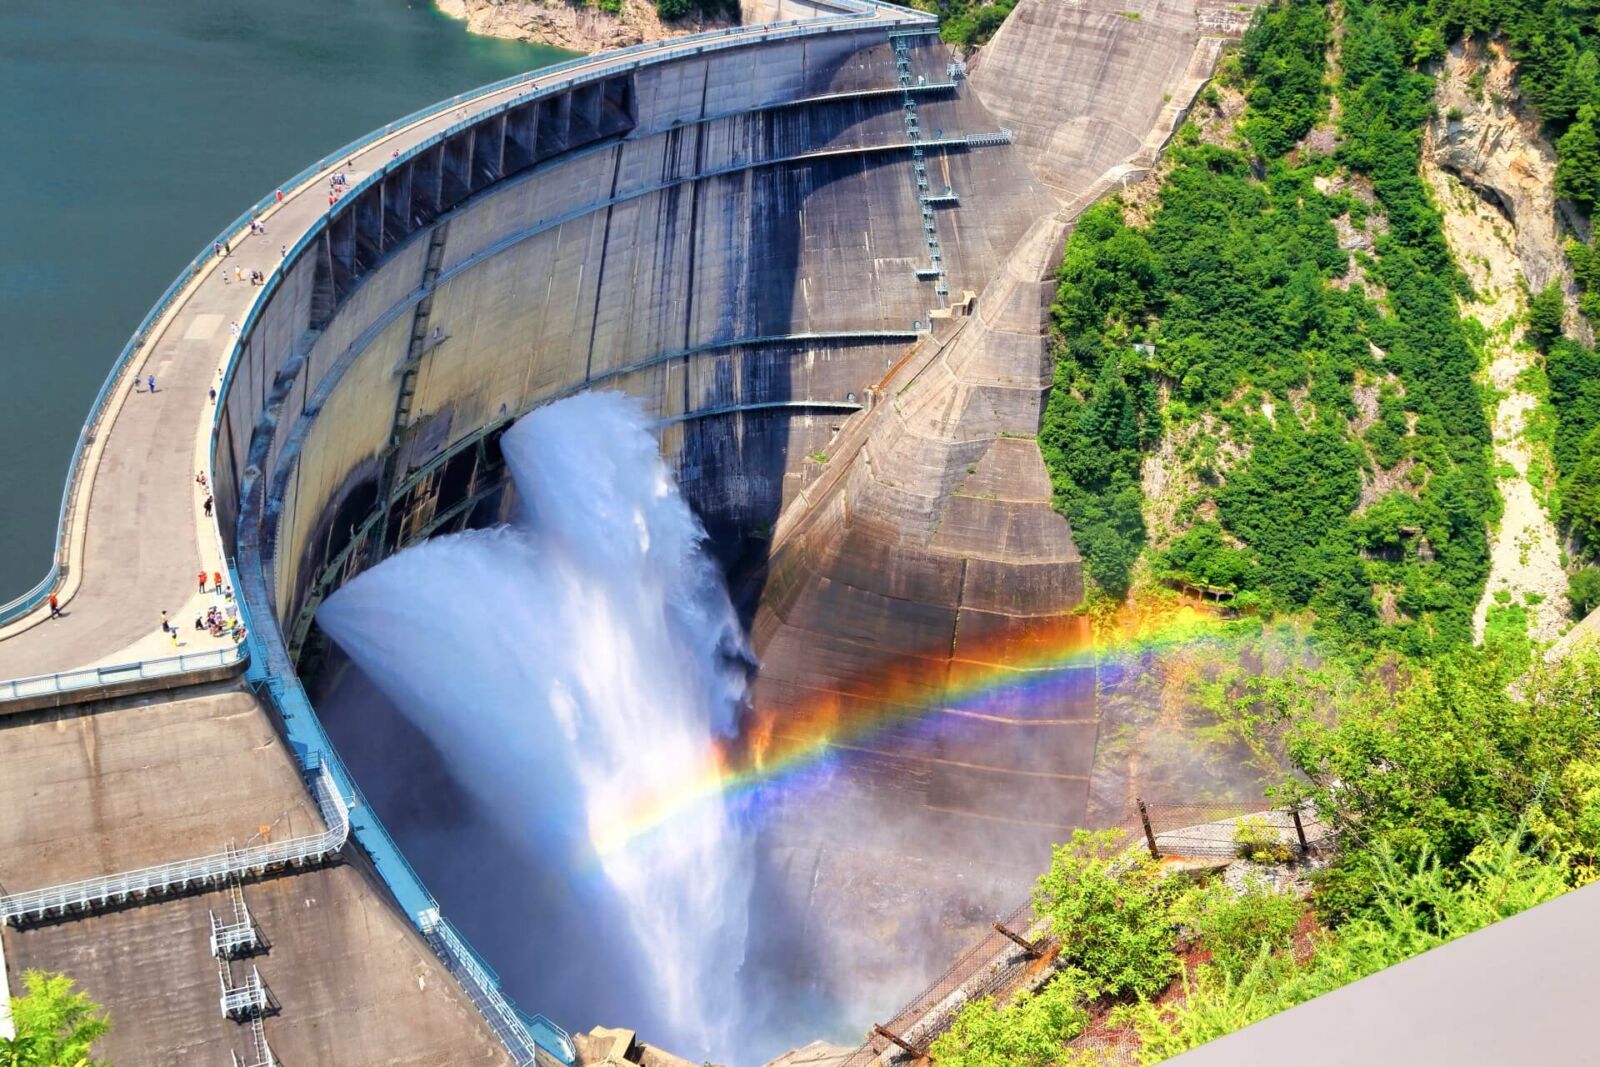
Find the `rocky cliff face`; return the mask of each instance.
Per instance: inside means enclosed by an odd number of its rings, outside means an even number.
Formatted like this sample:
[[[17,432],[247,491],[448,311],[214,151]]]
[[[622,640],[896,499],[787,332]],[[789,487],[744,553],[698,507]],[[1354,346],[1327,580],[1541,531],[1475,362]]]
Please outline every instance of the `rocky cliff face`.
[[[1520,108],[1514,83],[1516,67],[1499,41],[1484,47],[1456,45],[1447,57],[1436,89],[1437,115],[1425,131],[1425,161],[1452,175],[1496,210],[1508,224],[1513,239],[1512,250],[1530,287],[1537,290],[1565,271],[1553,183],[1556,160],[1553,150],[1541,137],[1536,119]],[[1457,249],[1457,254],[1505,255],[1505,247],[1490,249]]]
[[[613,14],[583,3],[571,3],[564,0],[434,0],[438,9],[448,16],[466,21],[468,32],[519,40],[590,53],[705,31],[734,24],[733,20],[708,18],[698,14],[669,24],[661,19],[652,0],[623,0],[621,13]]]
[[[1471,282],[1475,297],[1460,309],[1485,327],[1485,376],[1499,395],[1492,426],[1504,513],[1491,539],[1491,571],[1474,618],[1475,635],[1482,640],[1495,604],[1526,609],[1530,635],[1549,641],[1560,634],[1569,611],[1559,535],[1549,515],[1547,489],[1556,479],[1547,444],[1529,432],[1539,401],[1527,391],[1525,374],[1539,358],[1521,339],[1526,308],[1523,283],[1534,292],[1558,278],[1572,297],[1575,293],[1562,250],[1562,226],[1553,190],[1555,154],[1541,136],[1536,120],[1516,106],[1514,65],[1499,42],[1485,47],[1459,45],[1447,56],[1436,89],[1437,115],[1425,131],[1422,170],[1442,214],[1444,233],[1457,262]],[[1568,327],[1574,331],[1583,324],[1568,302]]]

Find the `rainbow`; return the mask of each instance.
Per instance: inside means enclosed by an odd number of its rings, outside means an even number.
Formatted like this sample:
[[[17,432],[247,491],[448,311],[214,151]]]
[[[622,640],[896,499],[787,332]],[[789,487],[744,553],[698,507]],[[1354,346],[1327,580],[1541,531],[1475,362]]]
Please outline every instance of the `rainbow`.
[[[1018,722],[1019,709],[1055,707],[1066,693],[1084,688],[1086,668],[1225,636],[1235,625],[1193,605],[1168,603],[1097,624],[1084,615],[1059,616],[973,642],[959,643],[953,655],[902,658],[827,691],[812,691],[796,704],[780,709],[753,708],[739,738],[709,747],[704,759],[672,781],[615,799],[589,814],[589,837],[601,857],[624,851],[629,844],[706,803],[735,801],[795,778],[843,749],[859,746],[888,731],[964,719]]]

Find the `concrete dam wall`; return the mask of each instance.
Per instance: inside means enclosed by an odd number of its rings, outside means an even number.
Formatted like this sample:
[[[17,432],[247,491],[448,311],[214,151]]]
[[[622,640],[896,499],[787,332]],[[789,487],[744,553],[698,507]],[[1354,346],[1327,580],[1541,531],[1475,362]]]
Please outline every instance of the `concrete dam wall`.
[[[933,213],[932,234],[949,290],[978,289],[1048,200],[978,100],[948,76],[949,55],[931,35],[905,41],[914,88],[900,92],[895,50],[882,30],[752,47],[658,65],[515,108],[408,161],[336,215],[324,238],[300,257],[255,323],[224,405],[222,447],[216,461],[227,529],[245,492],[243,557],[258,535],[271,609],[296,644],[321,593],[429,527],[442,483],[460,499],[485,487],[491,459],[472,447],[539,403],[589,387],[624,389],[665,422],[664,446],[692,503],[719,536],[770,527],[812,453],[928,326],[943,300],[926,272],[931,249],[908,146],[907,113],[922,127],[931,184],[958,197]]]
[[[248,323],[221,400],[213,466],[218,513],[260,647],[280,674],[319,659],[315,610],[336,587],[404,546],[438,533],[503,521],[511,508],[498,436],[531,408],[590,388],[625,391],[659,421],[663,452],[737,582],[761,665],[753,694],[758,725],[799,743],[858,721],[883,720],[870,735],[824,745],[836,768],[824,792],[773,814],[758,881],[770,928],[746,961],[755,981],[799,982],[831,1004],[892,1008],[979,926],[1020,899],[1052,840],[1089,820],[1098,719],[1092,662],[1039,692],[1023,663],[1087,647],[1080,562],[1067,523],[1050,508],[1051,489],[1035,437],[1051,371],[1046,335],[1052,271],[1076,211],[1123,175],[1152,162],[1218,51],[1189,0],[1151,0],[1140,20],[1115,13],[1107,0],[1023,0],[970,79],[935,34],[883,25],[737,43],[702,54],[677,54],[538,93],[403,154],[330,209],[327,224],[297,251]],[[974,678],[995,695],[979,708],[965,698]],[[792,1024],[774,1004],[773,1031]]]

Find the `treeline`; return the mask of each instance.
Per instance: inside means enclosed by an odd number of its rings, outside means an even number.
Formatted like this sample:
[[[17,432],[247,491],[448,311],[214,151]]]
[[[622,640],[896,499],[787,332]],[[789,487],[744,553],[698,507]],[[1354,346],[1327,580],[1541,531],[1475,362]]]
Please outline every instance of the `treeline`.
[[[939,15],[941,37],[946,43],[970,49],[987,43],[1017,4],[1018,0],[912,0],[911,6]]]
[[[1487,532],[1498,506],[1489,464],[1489,428],[1473,377],[1479,357],[1456,312],[1455,297],[1465,290],[1418,172],[1421,126],[1431,112],[1431,79],[1412,70],[1391,14],[1361,0],[1346,4],[1338,150],[1330,157],[1295,147],[1329,110],[1323,58],[1332,34],[1326,9],[1318,0],[1292,0],[1258,16],[1230,78],[1246,95],[1242,150],[1200,143],[1192,127],[1181,133],[1150,224],[1129,227],[1115,202],[1086,212],[1066,248],[1054,307],[1057,365],[1040,439],[1057,493],[1099,593],[1118,598],[1126,592],[1147,534],[1139,511],[1139,465],[1163,431],[1178,434],[1202,492],[1182,510],[1200,517],[1151,560],[1157,576],[1233,594],[1236,605],[1315,610],[1320,623],[1347,637],[1425,651],[1470,638],[1471,614],[1487,572]],[[1359,228],[1371,214],[1384,220],[1364,265],[1382,303],[1357,284],[1332,284],[1348,270],[1334,222],[1342,216]],[[1357,380],[1378,391],[1378,419],[1357,438]],[[1364,471],[1399,485],[1357,515]],[[1373,587],[1388,596],[1396,621],[1383,626]],[[1369,185],[1372,202],[1348,188],[1351,174]]]
[[[1526,336],[1544,354],[1550,404],[1555,418],[1550,450],[1559,475],[1558,493],[1554,496],[1556,521],[1570,538],[1576,552],[1575,565],[1569,574],[1568,594],[1575,613],[1581,616],[1600,606],[1600,356],[1592,347],[1562,335],[1563,296],[1559,281],[1554,281],[1531,300]],[[1600,301],[1600,251],[1574,241],[1568,244],[1568,255],[1581,290],[1580,311],[1593,322],[1597,317],[1596,301]]]
[[[1294,778],[1282,788],[1282,802],[1308,804],[1335,833],[1339,848],[1331,865],[1313,876],[1309,901],[1249,877],[1240,890],[1167,872],[1137,849],[1119,853],[1115,835],[1080,832],[1056,850],[1034,893],[1034,909],[1060,943],[1057,975],[1037,993],[1000,1005],[985,999],[968,1005],[932,1049],[940,1067],[1062,1067],[1100,1062],[1098,1050],[1063,1047],[1093,1021],[1137,1039],[1137,1063],[1153,1064],[1591,882],[1600,854],[1600,736],[1594,729],[1600,662],[1592,655],[1523,675],[1524,660],[1507,660],[1494,651],[1459,649],[1424,667],[1374,670],[1340,704],[1337,726],[1325,726],[1316,694],[1352,690],[1340,670],[1326,668],[1283,679],[1259,678],[1238,696],[1265,729],[1285,729]],[[1242,857],[1270,865],[1286,859],[1287,845],[1266,827],[1243,820],[1235,839]],[[1509,695],[1512,679],[1521,679],[1522,698]]]
[[[1448,42],[1464,38],[1504,37],[1517,64],[1516,91],[1521,101],[1535,110],[1557,152],[1555,193],[1588,214],[1600,203],[1600,25],[1591,6],[1550,0],[1390,0],[1386,6],[1394,32],[1416,62],[1442,57]],[[1535,295],[1531,303],[1528,337],[1544,353],[1556,428],[1552,448],[1560,479],[1556,518],[1578,550],[1569,579],[1569,596],[1580,615],[1600,605],[1600,571],[1596,537],[1600,534],[1600,440],[1593,436],[1600,419],[1600,360],[1589,346],[1561,336],[1561,292],[1558,286]],[[1600,310],[1600,265],[1593,247],[1569,243],[1569,258],[1583,294],[1579,308],[1592,323]]]
[[[737,21],[740,15],[739,0],[654,0],[657,12],[664,21],[672,22],[698,14],[713,18],[725,18]],[[623,9],[623,0],[587,0],[597,9],[614,14],[620,14]]]

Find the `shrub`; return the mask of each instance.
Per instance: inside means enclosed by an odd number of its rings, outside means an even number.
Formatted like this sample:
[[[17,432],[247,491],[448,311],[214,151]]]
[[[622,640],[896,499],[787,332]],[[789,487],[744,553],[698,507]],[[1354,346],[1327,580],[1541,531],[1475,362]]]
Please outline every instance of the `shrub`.
[[[1600,606],[1600,567],[1586,566],[1568,576],[1568,596],[1572,605],[1574,616],[1581,618]]]
[[[1057,1062],[1063,1045],[1082,1031],[1090,1019],[1081,1002],[1085,999],[1081,976],[1069,971],[1057,976],[1035,994],[1022,993],[1008,1006],[998,1009],[990,997],[966,1004],[948,1029],[932,1043],[932,1059],[942,1067],[1049,1067]]]
[[[1218,880],[1189,892],[1179,904],[1177,912],[1185,924],[1193,929],[1215,965],[1231,974],[1242,975],[1262,954],[1288,949],[1305,908],[1304,903],[1293,895],[1278,893],[1261,881],[1252,882],[1243,892],[1236,892]]]
[[[1048,920],[1061,945],[1061,961],[1081,971],[1092,989],[1113,996],[1153,996],[1165,987],[1177,971],[1174,948],[1174,921],[1171,910],[1179,889],[1155,861],[1136,853],[1120,854],[1118,832],[1077,830],[1069,843],[1054,847],[1050,869],[1039,878],[1034,893],[1034,909]]]
[[[1555,189],[1558,196],[1571,200],[1586,210],[1592,209],[1600,195],[1600,136],[1595,129],[1596,115],[1593,107],[1585,106],[1579,110],[1577,119],[1557,143],[1558,164],[1555,177]]]
[[[1530,342],[1542,352],[1547,351],[1552,343],[1562,336],[1562,327],[1564,307],[1563,291],[1559,279],[1554,279],[1530,299],[1527,317],[1527,335]]]
[[[1485,841],[1466,858],[1456,879],[1425,853],[1415,864],[1401,864],[1384,848],[1370,854],[1374,902],[1371,916],[1354,920],[1333,934],[1320,937],[1315,951],[1305,963],[1263,951],[1239,972],[1217,965],[1200,966],[1181,1000],[1159,1006],[1142,1003],[1123,1010],[1120,1018],[1139,1032],[1143,1062],[1157,1062],[1310,999],[1561,894],[1567,888],[1561,867],[1524,852],[1526,834],[1519,827],[1506,836]]]
[[[1588,433],[1581,445],[1577,462],[1562,478],[1559,516],[1568,533],[1577,542],[1584,557],[1593,558],[1600,543],[1600,426]]]
[[[1459,866],[1483,838],[1508,832],[1531,803],[1551,800],[1549,785],[1572,760],[1600,757],[1594,728],[1593,679],[1598,666],[1588,654],[1569,657],[1559,669],[1536,666],[1525,675],[1493,651],[1461,651],[1437,659],[1428,668],[1408,667],[1389,680],[1375,679],[1343,702],[1336,727],[1301,721],[1290,730],[1288,749],[1320,816],[1340,832],[1358,835],[1365,848],[1345,853],[1317,882],[1318,914],[1334,921],[1366,912],[1379,881],[1374,855],[1385,850],[1407,866],[1430,854],[1447,867]],[[1524,699],[1514,698],[1505,688],[1518,675]]]
[[[1254,863],[1271,864],[1287,862],[1292,856],[1291,850],[1274,828],[1270,826],[1260,816],[1244,817],[1237,822],[1234,835],[1234,841],[1239,857]]]

